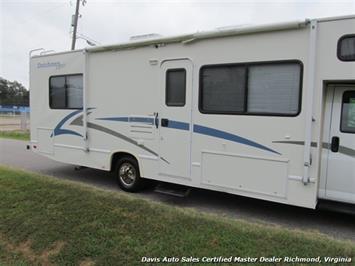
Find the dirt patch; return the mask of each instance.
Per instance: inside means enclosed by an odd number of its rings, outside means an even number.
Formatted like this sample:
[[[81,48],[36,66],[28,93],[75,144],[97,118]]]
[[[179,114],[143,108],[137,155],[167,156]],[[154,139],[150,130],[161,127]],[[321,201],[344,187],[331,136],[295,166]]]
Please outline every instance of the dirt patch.
[[[13,252],[21,254],[25,259],[31,262],[40,264],[41,265],[48,266],[53,265],[50,261],[50,257],[59,253],[65,244],[63,241],[58,241],[54,243],[51,247],[45,250],[40,254],[38,254],[31,249],[32,241],[28,240],[17,245],[15,245],[9,242],[4,236],[0,235],[0,241],[4,243],[6,248],[9,252]],[[88,265],[94,265],[92,264],[85,264]]]
[[[91,266],[95,265],[95,262],[90,259],[86,259],[84,260],[81,262],[80,262],[79,266]]]
[[[42,265],[51,265],[50,261],[49,260],[50,257],[59,253],[65,244],[63,241],[59,241],[55,242],[51,248],[52,249],[47,249],[44,251],[42,253],[39,257],[39,261],[40,261]]]
[[[32,250],[31,248],[31,244],[32,244],[30,240],[28,240],[24,242],[19,244],[20,245],[16,246],[7,242],[6,247],[8,249],[11,251],[17,252],[24,256],[27,259],[32,262],[33,262],[36,260],[36,256]]]

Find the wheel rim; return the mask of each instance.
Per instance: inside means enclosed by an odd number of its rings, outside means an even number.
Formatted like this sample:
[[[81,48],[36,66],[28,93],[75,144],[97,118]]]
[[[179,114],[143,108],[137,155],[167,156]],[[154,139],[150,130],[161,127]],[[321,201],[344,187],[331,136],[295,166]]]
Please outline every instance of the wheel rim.
[[[119,177],[122,183],[126,186],[131,186],[135,183],[137,176],[136,170],[132,164],[126,162],[121,165],[119,171]]]

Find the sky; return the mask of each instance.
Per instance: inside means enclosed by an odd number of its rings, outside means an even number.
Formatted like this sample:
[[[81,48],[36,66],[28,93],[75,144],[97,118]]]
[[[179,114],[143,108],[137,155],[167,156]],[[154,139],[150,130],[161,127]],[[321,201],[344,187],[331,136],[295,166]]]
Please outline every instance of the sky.
[[[151,33],[156,33],[166,36],[215,29],[220,27],[241,26],[298,20],[303,19],[355,14],[355,0],[238,0],[222,1],[200,0],[124,0],[108,1],[86,0],[86,4],[80,7],[80,15],[78,30],[79,36],[83,36],[101,45],[125,42],[132,36]],[[61,51],[70,50],[71,40],[71,17],[75,10],[75,0],[0,0],[0,76],[12,81],[19,81],[28,89],[29,77],[29,51],[38,48],[43,48],[47,50]],[[76,49],[88,46],[85,40],[78,38]]]

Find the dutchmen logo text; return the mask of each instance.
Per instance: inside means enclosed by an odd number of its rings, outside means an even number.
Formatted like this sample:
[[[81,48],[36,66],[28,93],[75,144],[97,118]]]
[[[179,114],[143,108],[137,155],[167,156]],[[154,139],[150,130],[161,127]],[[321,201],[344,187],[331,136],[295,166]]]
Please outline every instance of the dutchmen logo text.
[[[58,70],[64,67],[66,65],[60,62],[47,62],[45,63],[39,63],[37,64],[37,68],[48,68],[52,67],[56,69],[57,70]]]

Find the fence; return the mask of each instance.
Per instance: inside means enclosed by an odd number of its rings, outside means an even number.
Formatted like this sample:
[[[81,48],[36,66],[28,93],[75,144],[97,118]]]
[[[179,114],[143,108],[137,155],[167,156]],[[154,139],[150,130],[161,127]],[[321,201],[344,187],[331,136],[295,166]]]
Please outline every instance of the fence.
[[[29,107],[19,106],[1,106],[0,104],[0,131],[6,131],[19,130],[24,131],[29,129],[30,118]]]

